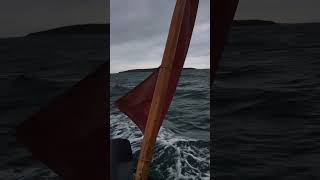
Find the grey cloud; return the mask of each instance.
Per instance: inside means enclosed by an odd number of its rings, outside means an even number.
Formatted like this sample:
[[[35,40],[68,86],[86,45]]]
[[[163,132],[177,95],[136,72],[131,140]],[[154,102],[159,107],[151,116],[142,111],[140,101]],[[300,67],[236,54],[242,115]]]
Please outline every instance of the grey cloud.
[[[104,23],[109,22],[109,0],[17,0],[2,0],[0,8],[0,21],[1,25],[0,32],[0,37],[13,36],[20,36],[28,33],[66,25],[92,23]],[[130,39],[138,39],[152,35],[155,31],[163,32],[168,29],[168,21],[162,21],[158,19],[163,18],[169,20],[171,17],[171,12],[175,1],[171,0],[112,0],[111,5],[111,14],[115,17],[112,28],[117,33],[123,35],[122,38],[112,39],[114,43],[126,42]],[[287,23],[310,22],[320,22],[319,10],[320,0],[240,0],[239,7],[236,16],[237,19],[264,19]],[[200,9],[208,9],[201,11],[198,21],[201,22],[209,19],[209,0],[200,0]],[[144,28],[144,37],[137,34],[138,27]],[[128,24],[125,30],[116,25],[120,23]],[[124,36],[122,31],[129,31]],[[144,19],[145,16],[152,17]],[[153,23],[154,20],[158,23]]]
[[[168,31],[172,14],[173,8],[174,10],[175,1],[169,0],[137,0],[133,1],[127,0],[111,0],[111,34],[112,32],[111,41],[112,44],[117,43],[127,42],[127,41],[147,38],[155,34],[164,33]],[[210,20],[210,0],[200,0],[199,9],[200,9],[198,17],[197,21],[201,22]]]
[[[159,0],[135,0],[134,3],[130,0],[124,0],[120,1],[116,0],[111,0],[111,61],[111,72],[113,73],[129,69],[142,68],[150,68],[159,66],[161,62],[173,10],[174,9],[175,1],[169,0],[157,1]],[[210,0],[200,0],[199,8],[195,27],[189,50],[185,65],[187,67],[192,67],[209,68],[210,36]]]

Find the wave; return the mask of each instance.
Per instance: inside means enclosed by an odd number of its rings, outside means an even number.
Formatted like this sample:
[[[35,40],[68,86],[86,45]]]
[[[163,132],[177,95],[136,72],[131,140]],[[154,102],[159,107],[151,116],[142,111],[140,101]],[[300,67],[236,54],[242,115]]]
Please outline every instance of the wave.
[[[113,92],[117,92],[117,94],[124,94],[124,93],[129,91],[131,89],[128,87],[124,86],[114,83],[112,84],[110,84],[110,90]]]
[[[174,133],[167,127],[163,126],[160,130],[157,140],[153,161],[151,168],[151,179],[202,179],[204,180],[209,179],[210,175],[209,160],[210,162],[209,147],[209,142],[178,135]],[[114,114],[110,116],[111,134],[111,138],[125,138],[130,141],[135,159],[137,160],[140,152],[140,147],[143,135],[136,125],[124,115],[120,114]]]

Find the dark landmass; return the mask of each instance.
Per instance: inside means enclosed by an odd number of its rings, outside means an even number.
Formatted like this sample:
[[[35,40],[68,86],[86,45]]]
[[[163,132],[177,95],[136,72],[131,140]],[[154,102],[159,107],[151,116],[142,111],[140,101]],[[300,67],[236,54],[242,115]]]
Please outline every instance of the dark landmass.
[[[75,34],[109,34],[110,32],[110,25],[108,24],[85,24],[81,25],[76,25],[61,27],[43,31],[31,33],[26,36],[46,35],[50,35]],[[272,21],[254,20],[234,20],[233,25],[234,26],[252,26],[269,25],[278,24]]]
[[[118,72],[120,73],[135,72],[150,72],[155,70],[156,69],[158,68],[150,68],[148,69],[135,69],[124,71]],[[197,68],[183,68],[183,70],[194,70]]]
[[[272,21],[258,20],[234,20],[233,22],[233,26],[254,26],[269,25],[274,25],[278,23]]]
[[[110,32],[110,28],[109,24],[86,24],[82,25],[77,25],[61,27],[53,29],[37,32],[28,34],[27,36],[44,35],[51,35],[70,34],[109,34]]]

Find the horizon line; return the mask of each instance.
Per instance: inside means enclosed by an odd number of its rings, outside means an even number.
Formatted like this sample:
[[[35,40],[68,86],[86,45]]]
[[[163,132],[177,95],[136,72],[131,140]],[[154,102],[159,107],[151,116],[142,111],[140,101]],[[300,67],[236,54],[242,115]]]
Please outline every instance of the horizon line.
[[[50,28],[46,28],[42,30],[30,32],[26,32],[24,35],[20,35],[4,36],[0,36],[0,39],[18,38],[22,38],[28,36],[29,34],[38,33],[40,32],[52,30],[60,28],[72,26],[85,25],[110,25],[110,23],[85,23],[81,24],[74,24],[59,26],[54,27]],[[243,21],[249,20],[253,20],[268,21],[274,22],[278,24],[313,24],[320,23],[320,21],[314,21],[296,22],[280,22],[272,20],[262,19],[235,19],[234,21],[244,20]]]
[[[148,69],[152,70],[157,68],[142,68],[140,69],[132,69],[124,70],[116,72],[110,72],[110,74],[117,74],[123,72],[134,70],[150,70]],[[203,68],[189,67],[183,67],[183,69],[188,69],[203,70],[209,70],[210,68],[211,67],[207,68]]]

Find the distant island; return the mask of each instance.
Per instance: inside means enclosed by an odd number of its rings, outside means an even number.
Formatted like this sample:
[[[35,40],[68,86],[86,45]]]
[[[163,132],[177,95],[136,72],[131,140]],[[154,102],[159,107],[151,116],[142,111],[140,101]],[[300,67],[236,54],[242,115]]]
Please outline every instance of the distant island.
[[[46,35],[50,35],[71,34],[109,34],[110,32],[110,25],[108,24],[83,24],[81,25],[74,25],[61,27],[32,33],[31,33],[26,36]],[[254,26],[269,25],[273,25],[278,23],[272,21],[258,20],[234,20],[233,22],[233,26]]]
[[[269,25],[274,25],[278,23],[272,21],[258,20],[234,20],[233,22],[233,26],[254,26]]]
[[[150,72],[155,70],[156,69],[158,68],[150,68],[148,69],[135,69],[118,72],[121,73],[136,72]],[[183,68],[183,70],[196,70],[196,68]]]
[[[85,24],[81,25],[76,25],[61,27],[43,31],[31,33],[26,36],[46,35],[51,35],[70,34],[109,34],[110,32],[110,25],[108,24]]]

